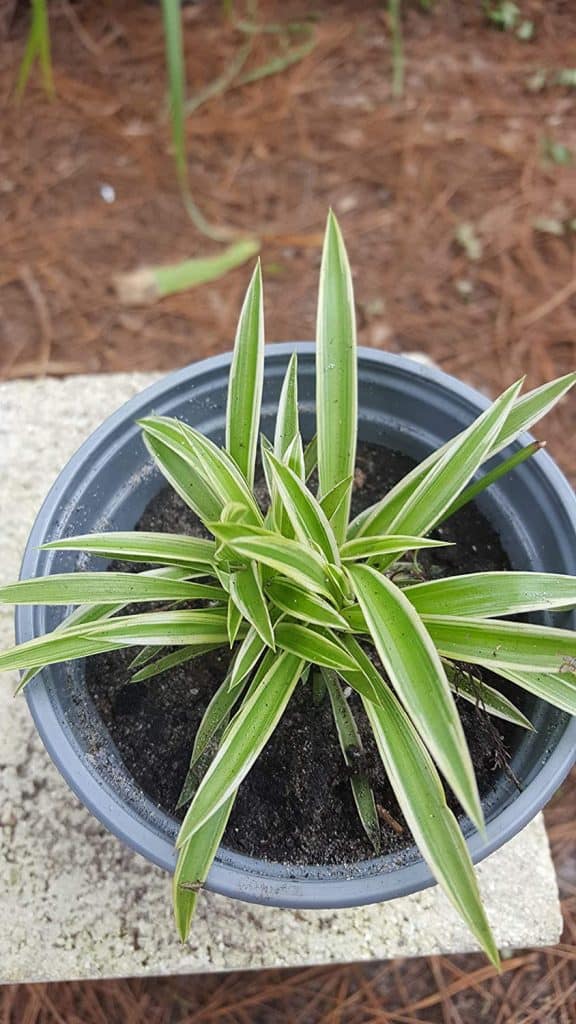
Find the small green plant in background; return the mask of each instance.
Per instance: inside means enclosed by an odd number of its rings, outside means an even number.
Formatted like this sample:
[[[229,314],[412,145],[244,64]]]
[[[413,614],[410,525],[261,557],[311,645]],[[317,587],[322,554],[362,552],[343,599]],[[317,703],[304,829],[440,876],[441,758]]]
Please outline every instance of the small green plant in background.
[[[126,647],[141,648],[132,662],[132,683],[152,678],[209,650],[232,647],[231,669],[212,698],[197,732],[179,804],[188,806],[177,841],[178,860],[172,888],[176,920],[181,939],[186,939],[198,897],[226,828],[237,790],[273,733],[297,686],[309,687],[311,705],[328,698],[345,760],[362,743],[348,696],[354,690],[363,704],[386,772],[416,843],[438,880],[494,963],[498,954],[480,898],[469,854],[455,817],[446,802],[443,778],[478,829],[484,828],[479,792],[453,693],[482,704],[488,712],[528,729],[531,723],[509,700],[481,679],[483,668],[568,712],[576,713],[575,635],[561,629],[508,620],[506,616],[576,605],[576,578],[552,573],[486,572],[422,582],[417,569],[416,552],[443,544],[434,531],[444,520],[540,447],[530,444],[478,478],[478,470],[548,412],[576,381],[575,373],[520,396],[522,381],[515,383],[466,429],[431,454],[370,508],[350,520],[357,431],[357,355],[352,281],[341,232],[331,213],[325,234],[318,303],[316,363],[317,435],[305,446],[299,428],[297,358],[291,358],[280,394],[274,437],[259,437],[265,354],[262,279],[257,265],[240,316],[230,374],[224,448],[177,419],[150,415],[140,422],[145,444],[162,474],[208,529],[211,539],[146,532],[109,533],[61,538],[44,546],[51,550],[69,550],[156,566],[139,573],[86,571],[27,580],[0,589],[1,602],[79,606],[52,632],[0,654],[0,670],[23,669],[20,691],[44,666]],[[354,774],[350,780],[359,818],[377,854],[380,847],[380,830],[372,787],[366,776]],[[257,451],[261,456],[271,502],[263,513],[253,491]],[[126,614],[128,603],[165,602],[165,610]],[[318,492],[307,483],[317,467]],[[174,602],[200,602],[193,608],[174,607]]]
[[[527,88],[533,92],[539,92],[549,87],[559,86],[568,89],[576,89],[576,69],[570,68],[563,68],[556,71],[548,70],[540,68],[527,78]]]
[[[484,0],[484,10],[488,21],[502,31],[512,32],[522,41],[530,41],[534,35],[534,24],[531,20],[523,18],[521,10],[518,5],[510,0]]]
[[[404,88],[405,59],[402,26],[402,0],[388,0],[388,15],[391,35],[392,57],[392,94],[394,98],[399,99],[404,95]]]
[[[49,97],[54,96],[54,87],[51,54],[51,45],[47,6],[47,0],[31,0],[31,22],[24,55],[20,66],[16,88],[16,92],[18,99],[22,96],[26,88],[35,60],[39,63],[44,88]]]
[[[482,259],[484,247],[481,239],[474,224],[467,222],[462,222],[455,228],[455,239],[457,243],[463,250],[470,261],[476,262]]]
[[[546,136],[542,140],[542,152],[545,160],[558,166],[568,166],[573,161],[573,154],[570,148],[563,143]]]

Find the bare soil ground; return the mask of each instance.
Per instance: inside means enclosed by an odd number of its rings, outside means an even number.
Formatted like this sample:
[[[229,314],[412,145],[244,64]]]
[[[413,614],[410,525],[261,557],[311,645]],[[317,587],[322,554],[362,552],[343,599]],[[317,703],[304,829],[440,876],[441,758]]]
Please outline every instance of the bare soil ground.
[[[394,351],[425,351],[445,369],[494,394],[525,372],[531,387],[574,367],[576,351],[576,91],[555,81],[558,72],[575,65],[576,6],[568,0],[524,0],[519,4],[536,29],[531,43],[487,27],[480,1],[438,0],[429,16],[415,2],[404,2],[405,95],[392,99],[390,28],[383,5],[375,1],[260,0],[259,18],[268,24],[314,17],[315,47],[306,58],[280,74],[229,90],[199,107],[187,122],[191,190],[209,220],[261,235],[269,339],[313,338],[321,234],[327,207],[332,204],[342,221],[354,269],[361,343]],[[217,282],[144,307],[122,307],[112,286],[115,273],[215,252],[218,246],[199,235],[185,215],[174,175],[165,103],[163,41],[158,8],[131,0],[52,0],[50,12],[57,97],[50,103],[35,76],[20,106],[14,102],[14,84],[27,30],[27,4],[8,0],[0,4],[0,95],[3,105],[0,153],[0,378],[98,371],[169,369],[229,347],[248,271],[245,266]],[[265,1022],[352,1024],[422,1021],[449,1024],[570,1024],[576,1017],[576,836],[576,785],[573,778],[547,812],[562,890],[566,930],[563,944],[550,951],[514,953],[498,979],[479,957],[456,957],[356,967],[206,978],[6,988],[0,995],[1,1024],[61,1024]],[[185,35],[190,91],[196,94],[231,65],[245,37],[222,18],[218,2],[185,8]],[[565,471],[576,476],[576,403],[572,399],[551,416],[540,433]],[[247,64],[251,69],[282,53],[277,35],[260,34]]]

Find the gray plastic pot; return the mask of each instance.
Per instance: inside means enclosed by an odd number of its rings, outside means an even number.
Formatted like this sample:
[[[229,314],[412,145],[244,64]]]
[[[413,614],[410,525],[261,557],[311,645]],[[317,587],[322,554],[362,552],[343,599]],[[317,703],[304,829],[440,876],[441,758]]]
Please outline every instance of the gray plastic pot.
[[[186,367],[145,390],[115,413],[86,441],[59,476],[37,517],[23,558],[22,577],[72,570],[79,565],[74,552],[39,552],[38,545],[61,536],[111,529],[130,530],[164,482],[148,457],[134,420],[151,412],[181,417],[219,442],[223,440],[229,353]],[[177,823],[151,802],[128,774],[85,689],[83,662],[46,668],[26,690],[28,703],[48,752],[75,793],[106,827],[149,860],[172,871]],[[359,352],[359,439],[382,444],[419,458],[463,428],[488,404],[486,398],[447,375],[397,356],[361,348]],[[295,867],[248,858],[221,848],[210,873],[207,887],[224,895],[263,904],[330,909],[392,899],[433,884],[432,875],[414,846],[401,855],[390,855],[345,867],[323,866]],[[498,532],[514,568],[576,573],[576,502],[568,483],[547,455],[541,452],[484,494],[480,504]],[[478,862],[511,838],[538,812],[561,783],[574,760],[576,721],[538,700],[527,698],[524,705],[539,731],[522,735],[511,765],[523,788],[521,792],[502,774],[484,800],[488,834],[482,838],[466,820],[463,824],[472,857]],[[267,349],[262,427],[270,436],[284,372],[291,352],[298,351],[302,425],[305,437],[314,434],[314,345],[302,343],[274,345]],[[66,610],[25,606],[16,612],[17,641],[24,641],[53,629]],[[82,567],[105,569],[103,561],[84,557]],[[569,616],[556,618],[568,626]]]

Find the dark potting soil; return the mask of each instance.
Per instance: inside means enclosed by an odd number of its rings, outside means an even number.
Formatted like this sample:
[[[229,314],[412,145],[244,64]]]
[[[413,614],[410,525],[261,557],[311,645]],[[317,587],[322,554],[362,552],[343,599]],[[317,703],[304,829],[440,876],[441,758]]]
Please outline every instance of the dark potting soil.
[[[373,852],[359,822],[350,787],[350,771],[344,764],[327,698],[319,707],[313,705],[311,685],[299,684],[282,720],[239,791],[225,837],[225,846],[245,854],[293,864],[351,864],[371,857]],[[129,664],[135,653],[133,649],[86,659],[87,687],[130,773],[148,796],[161,808],[180,819],[184,813],[175,809],[188,767],[194,736],[208,702],[225,675],[231,657],[226,650],[206,655],[149,681],[128,686]],[[419,559],[424,568],[438,576],[511,567],[492,526],[473,504],[464,508],[441,527],[441,536],[455,546],[423,553]],[[458,705],[482,795],[489,792],[505,763],[506,749],[512,746],[516,729],[459,698]],[[382,853],[398,852],[413,843],[386,776],[360,703],[353,694],[351,700],[366,750],[358,769],[369,774],[381,818]],[[354,515],[375,502],[413,467],[414,461],[396,452],[373,446],[359,445],[352,509]],[[169,487],[150,503],[136,529],[204,535],[205,531],[193,513]],[[262,482],[257,489],[264,505],[266,492]],[[450,793],[448,799],[455,812],[462,813]]]

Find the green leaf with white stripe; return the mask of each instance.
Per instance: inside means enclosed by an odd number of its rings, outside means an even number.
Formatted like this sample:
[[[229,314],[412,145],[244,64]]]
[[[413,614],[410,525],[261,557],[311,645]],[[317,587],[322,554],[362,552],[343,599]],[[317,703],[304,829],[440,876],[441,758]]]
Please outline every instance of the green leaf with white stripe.
[[[64,537],[42,545],[42,550],[75,550],[93,554],[103,558],[123,560],[138,563],[159,563],[163,565],[188,566],[192,571],[209,572],[214,559],[215,547],[213,541],[177,534],[134,531],[136,532],[114,532]]]
[[[175,491],[200,519],[204,523],[218,517],[223,503],[214,493],[203,477],[191,464],[189,458],[184,458],[159,439],[143,431],[143,440],[147,449],[165,478]]]
[[[343,670],[339,672],[349,685],[361,696],[376,704],[386,704],[386,692],[388,688],[388,684],[374,667],[369,657],[353,636],[344,634],[341,638],[341,643],[352,657],[355,663],[353,671]]]
[[[495,671],[503,678],[514,683],[521,688],[571,715],[576,715],[576,672],[563,670],[555,673],[531,672],[523,672],[499,666]]]
[[[263,520],[253,495],[240,470],[228,452],[220,448],[206,436],[184,422],[167,417],[150,416],[138,421],[140,426],[146,435],[160,440],[191,465],[192,469],[201,476],[205,483],[219,500],[221,509],[228,503],[238,503],[245,506],[250,516],[250,521],[258,523]]]
[[[348,476],[337,484],[325,495],[319,499],[319,503],[326,517],[329,521],[337,514],[340,507],[347,500],[353,481],[353,476]]]
[[[321,670],[331,702],[332,711],[339,741],[346,765],[352,772],[350,779],[351,789],[361,823],[377,855],[381,850],[381,837],[379,821],[373,790],[365,774],[357,772],[352,751],[363,752],[363,745],[354,716],[335,673],[328,670]]]
[[[275,729],[299,680],[304,662],[292,654],[283,652],[275,656],[271,667],[251,696],[247,697],[227,729],[217,753],[203,779],[182,824],[176,845],[181,848],[219,809],[234,792],[248,773]]]
[[[356,666],[353,658],[328,631],[322,631],[293,622],[281,621],[275,626],[275,634],[277,645],[284,650],[288,651],[311,663],[340,671],[353,670]]]
[[[443,786],[433,763],[408,716],[392,692],[388,691],[386,705],[382,707],[363,701],[386,773],[414,839],[435,877],[494,965],[499,966],[499,954],[483,906],[469,853],[455,817],[447,805]]]
[[[280,499],[281,505],[288,515],[298,538],[306,544],[314,544],[318,546],[328,561],[339,564],[340,558],[334,533],[321,507],[306,486],[290,468],[280,462],[270,453],[264,451],[264,458],[268,465],[268,471],[273,481],[274,488]]]
[[[361,513],[350,525],[348,532],[349,539],[367,532],[385,532],[416,488],[453,445],[461,440],[467,431],[463,431],[434,451],[391,489],[380,502]],[[520,433],[528,430],[551,410],[554,406],[570,389],[576,381],[576,373],[572,373],[544,385],[516,399],[484,460],[490,459],[516,440]],[[452,513],[452,506],[449,506],[442,518]]]
[[[128,646],[120,641],[114,642],[104,638],[89,639],[72,631],[62,630],[25,642],[0,654],[0,671],[8,671],[17,669],[34,670],[40,669],[48,665],[95,655]],[[26,684],[21,681],[16,693]]]
[[[56,626],[50,635],[52,637],[74,626],[79,626],[108,618],[125,607],[125,602],[112,605],[101,604],[82,606],[75,609]],[[165,567],[147,571],[141,575],[172,579],[184,579],[189,577],[189,570],[178,567]],[[21,692],[28,683],[38,674],[42,666],[24,671],[15,691],[15,695]],[[143,649],[130,664],[128,668],[132,668],[139,664],[144,664],[147,650],[150,659],[156,655],[162,648],[156,646]]]
[[[318,440],[319,496],[325,495],[337,484],[353,475],[355,466],[357,429],[357,371],[356,328],[352,279],[344,242],[334,214],[330,211],[327,222],[321,265],[318,304],[316,342],[316,405]],[[333,528],[339,543],[344,538],[348,521],[352,484],[333,518]]]
[[[84,624],[108,618],[126,606],[122,603],[114,605],[105,604],[82,606],[75,609],[58,624],[51,633],[50,638],[60,635],[70,627],[76,625],[80,626]],[[19,694],[32,679],[36,677],[44,665],[40,664],[23,672],[13,695]]]
[[[242,613],[241,611],[232,597],[230,597],[227,607],[227,631],[230,649],[232,648],[237,638],[242,622]]]
[[[461,617],[497,617],[533,611],[557,609],[576,605],[576,577],[558,574],[531,572],[513,572],[507,571],[466,574],[417,584],[406,587],[403,592],[420,614],[443,615]]]
[[[266,593],[270,600],[280,609],[295,618],[324,627],[348,631],[349,627],[345,619],[334,607],[321,597],[308,591],[289,580],[276,577],[266,584]]]
[[[301,436],[299,434],[294,437],[287,450],[284,457],[284,464],[290,468],[300,480],[304,481],[305,477],[305,469],[303,444]]]
[[[461,667],[448,662],[443,662],[449,684],[454,693],[471,703],[482,708],[491,715],[528,730],[533,730],[532,724],[514,704],[497,690],[487,684],[476,675]]]
[[[318,454],[318,442],[317,435],[315,435],[306,446],[304,450],[304,474],[306,482],[312,475],[317,468]]]
[[[218,643],[225,643],[225,610],[221,608],[205,608],[192,610],[184,609],[151,612],[117,617],[80,628],[84,636],[91,639],[101,638],[114,642],[122,642],[126,645],[155,644],[176,645]]]
[[[479,829],[483,829],[483,815],[473,767],[460,720],[440,658],[422,621],[401,591],[384,576],[367,566],[351,565],[348,570],[356,595],[382,663],[400,699],[413,720],[435,760],[466,812]]]
[[[437,541],[427,538],[404,535],[388,535],[384,536],[374,536],[360,537],[346,542],[341,549],[341,559],[346,562],[351,562],[395,554],[399,554],[407,551],[449,546],[448,542]]]
[[[188,803],[192,798],[200,780],[197,773],[197,767],[222,727],[228,723],[230,714],[243,693],[243,687],[238,686],[232,691],[229,686],[230,675],[228,674],[218,688],[208,704],[196,733],[188,771],[177,804],[177,809]]]
[[[487,457],[494,440],[506,419],[522,385],[521,380],[513,385],[454,442],[426,475],[391,521],[383,524],[379,516],[370,521],[368,528],[370,534],[388,533],[422,535],[431,530],[463,489],[482,463]]]
[[[0,602],[18,605],[34,604],[61,605],[98,603],[103,604],[124,604],[134,602],[187,600],[205,600],[220,601],[226,597],[221,587],[126,572],[78,572],[49,575],[19,582],[0,588]]]
[[[257,631],[265,644],[274,648],[274,635],[267,604],[263,592],[258,568],[254,563],[250,563],[247,567],[230,574],[230,596],[244,617]]]
[[[147,664],[155,658],[158,654],[164,650],[163,646],[155,645],[149,645],[142,648],[131,660],[127,666],[131,671]]]
[[[517,451],[487,472],[479,479],[470,484],[446,510],[443,514],[443,520],[449,518],[465,505],[474,500],[494,483],[536,454],[545,446],[542,442],[536,441]]]
[[[287,451],[299,431],[298,396],[298,373],[297,354],[292,353],[284,379],[278,404],[274,438],[274,453],[279,460],[283,461]]]
[[[301,543],[281,536],[275,533],[254,527],[248,527],[243,524],[228,524],[214,523],[209,526],[214,535],[241,556],[254,560],[292,579],[297,583],[329,598],[332,596],[333,586],[327,575],[325,560],[311,548],[303,548]]]
[[[177,863],[172,882],[173,905],[176,925],[181,941],[186,941],[196,907],[198,895],[206,880],[225,831],[237,793],[233,792],[212,818],[195,834],[193,839],[186,843],[179,852]]]
[[[529,392],[517,399],[494,444],[490,454],[492,456],[505,448],[516,439],[520,433],[530,430],[532,426],[546,415],[576,383],[576,371],[545,384]]]
[[[206,653],[219,649],[222,644],[208,644],[200,646],[195,645],[182,647],[143,666],[131,678],[130,683],[136,683],[155,678],[165,672],[182,665]]]
[[[438,651],[445,657],[462,662],[483,665],[498,672],[500,668],[524,672],[560,672],[562,666],[574,657],[576,649],[575,637],[572,631],[532,624],[494,620],[425,615],[422,619]]]
[[[250,627],[236,654],[231,673],[228,688],[232,690],[240,684],[253,669],[267,646],[254,628]]]
[[[253,484],[262,395],[264,366],[264,324],[262,279],[260,261],[258,261],[244,299],[237,330],[229,379],[226,419],[226,448],[251,488]]]

